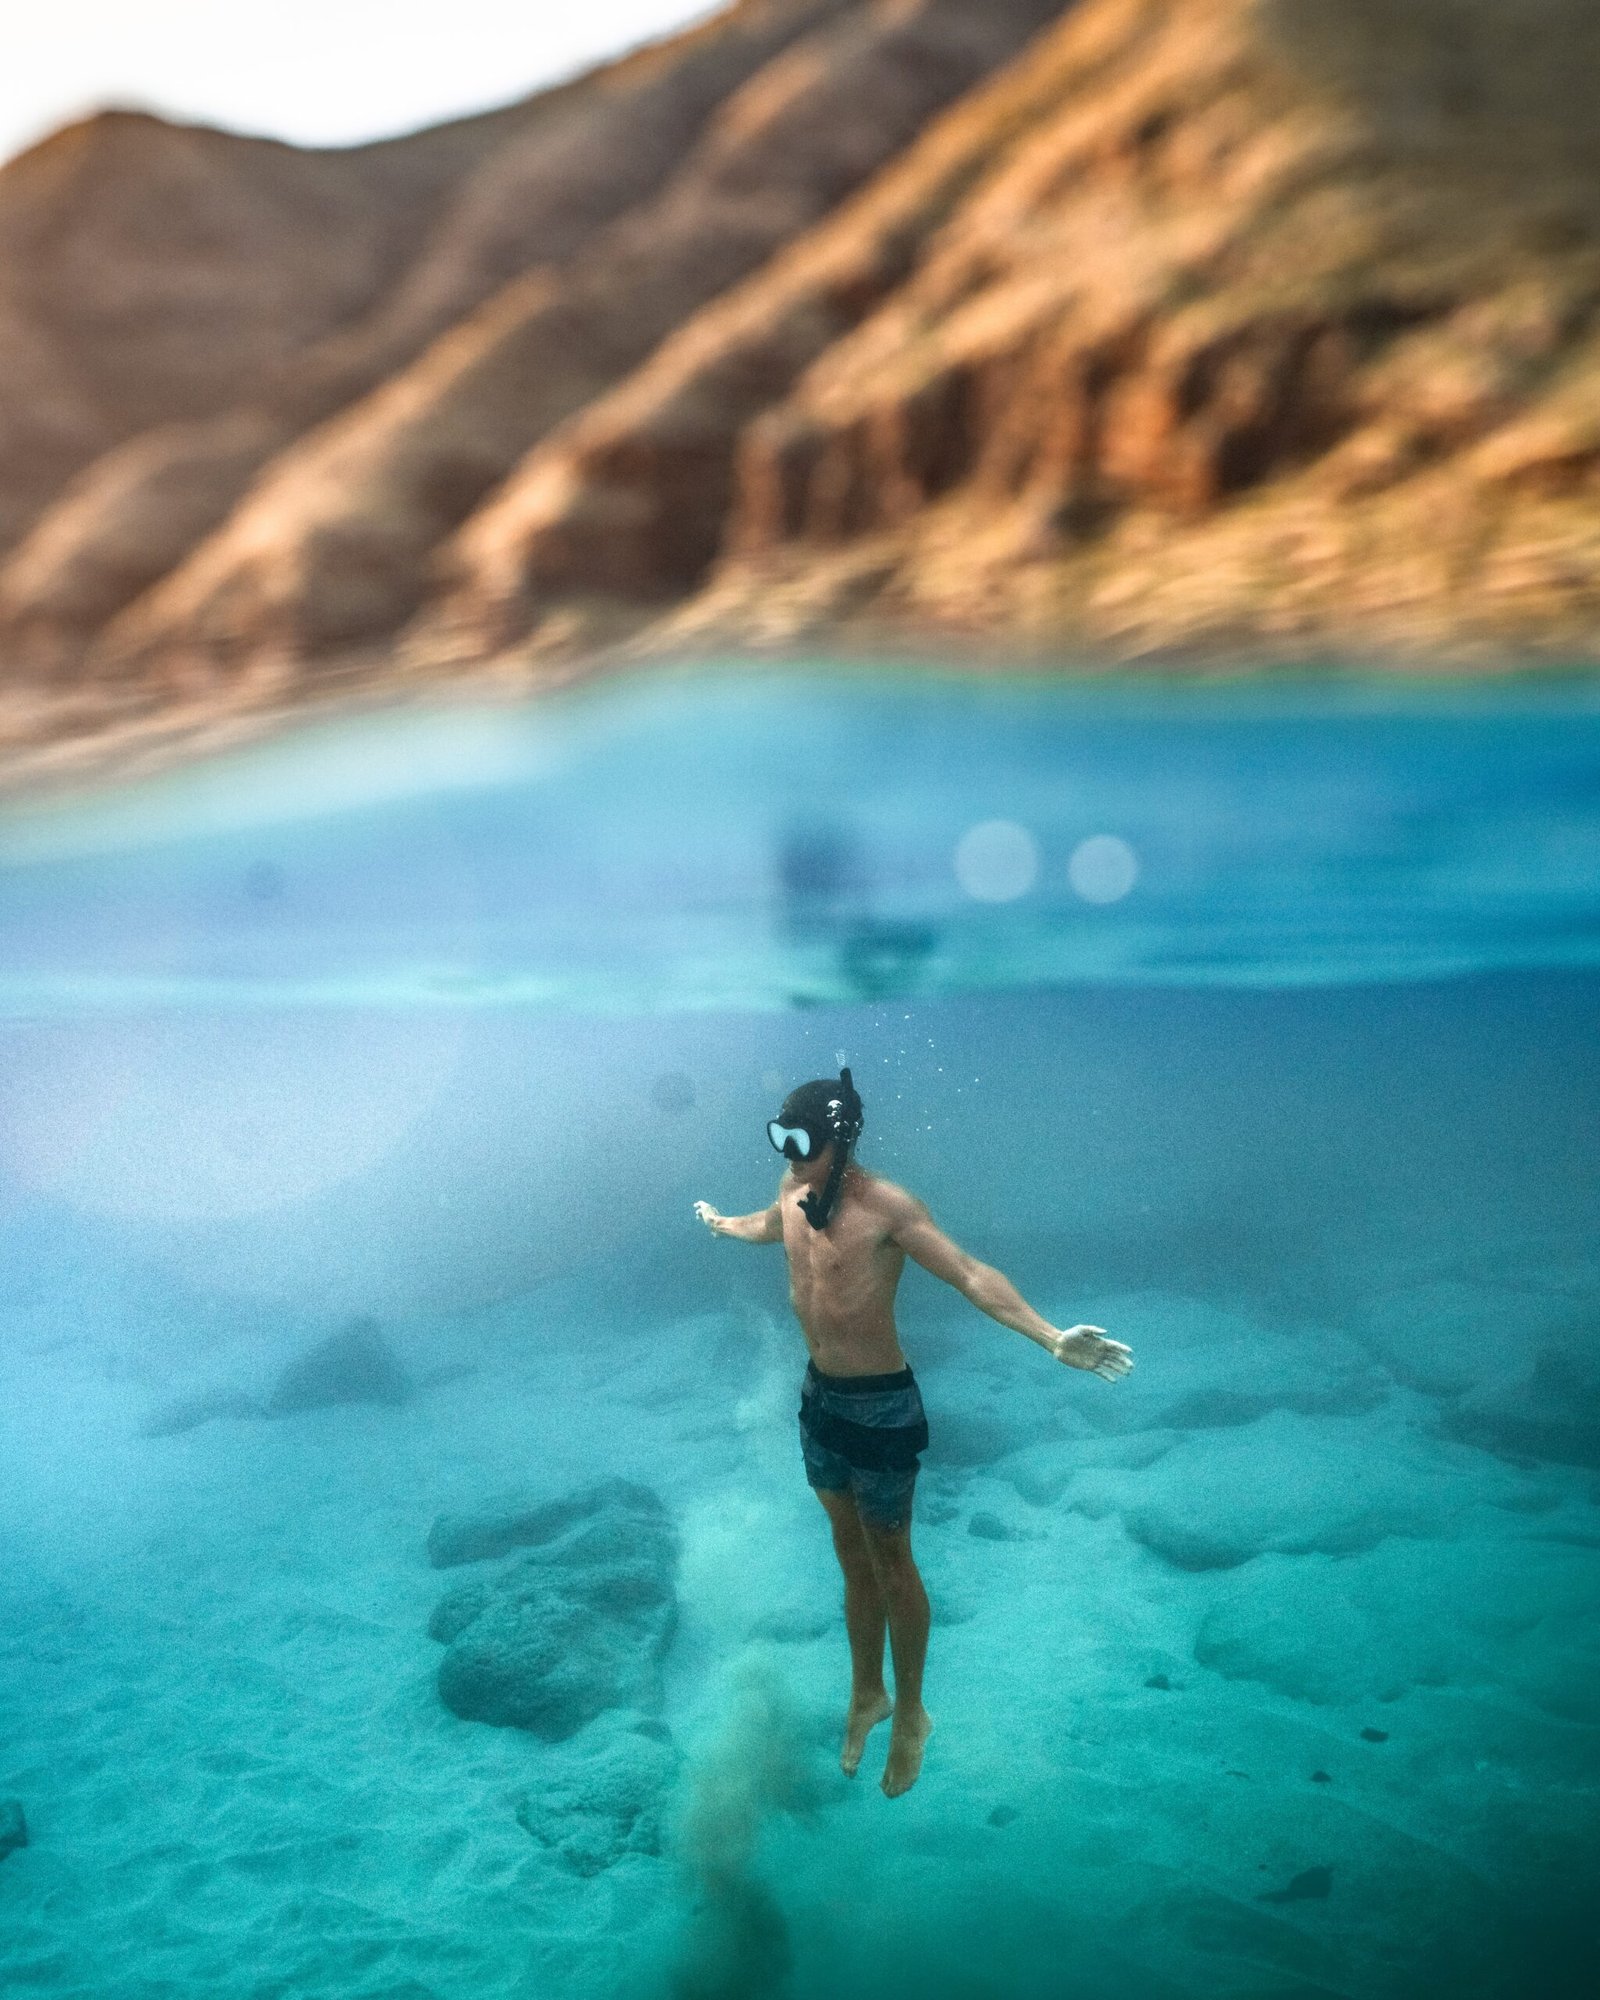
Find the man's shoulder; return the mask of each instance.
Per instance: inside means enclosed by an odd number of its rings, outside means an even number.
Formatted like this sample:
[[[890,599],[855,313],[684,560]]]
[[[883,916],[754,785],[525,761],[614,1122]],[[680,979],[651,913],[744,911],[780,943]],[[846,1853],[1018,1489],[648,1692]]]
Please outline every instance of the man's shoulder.
[[[862,1170],[862,1184],[859,1189],[859,1198],[884,1218],[898,1222],[907,1220],[923,1211],[923,1204],[915,1195],[893,1182]]]

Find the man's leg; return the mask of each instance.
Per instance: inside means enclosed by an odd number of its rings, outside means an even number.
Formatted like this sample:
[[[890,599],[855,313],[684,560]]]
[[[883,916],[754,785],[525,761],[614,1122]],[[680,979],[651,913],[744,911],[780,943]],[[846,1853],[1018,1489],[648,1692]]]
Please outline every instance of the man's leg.
[[[845,1616],[852,1662],[852,1688],[840,1764],[848,1775],[856,1774],[870,1729],[893,1712],[882,1675],[887,1618],[886,1607],[855,1503],[848,1491],[816,1489],[832,1525],[834,1544],[845,1583]]]
[[[910,1520],[893,1530],[863,1522],[864,1539],[886,1613],[896,1682],[891,1743],[881,1787],[890,1798],[909,1790],[920,1773],[925,1743],[933,1725],[922,1704],[922,1684],[930,1621],[929,1601],[910,1548]]]

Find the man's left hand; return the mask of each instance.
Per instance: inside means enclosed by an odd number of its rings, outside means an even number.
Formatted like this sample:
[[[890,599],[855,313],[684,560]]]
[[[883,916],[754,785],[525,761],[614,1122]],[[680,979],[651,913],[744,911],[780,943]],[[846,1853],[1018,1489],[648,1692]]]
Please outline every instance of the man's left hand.
[[[1127,1374],[1134,1366],[1130,1349],[1123,1343],[1107,1337],[1102,1328],[1081,1324],[1054,1334],[1052,1349],[1057,1359],[1067,1365],[1095,1374],[1106,1381],[1114,1381]]]

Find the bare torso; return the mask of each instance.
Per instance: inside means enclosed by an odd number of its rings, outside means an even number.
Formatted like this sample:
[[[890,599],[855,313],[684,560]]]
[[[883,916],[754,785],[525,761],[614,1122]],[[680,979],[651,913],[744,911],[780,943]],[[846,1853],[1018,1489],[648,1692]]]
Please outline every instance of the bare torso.
[[[907,1191],[850,1164],[826,1230],[813,1230],[802,1206],[807,1194],[824,1187],[830,1169],[826,1148],[817,1160],[786,1171],[775,1202],[751,1214],[728,1218],[703,1199],[695,1204],[696,1215],[715,1233],[753,1243],[784,1242],[789,1267],[791,1299],[816,1367],[824,1373],[839,1375],[893,1373],[906,1366],[894,1321],[894,1300],[906,1256],[960,1292],[989,1317],[1021,1333],[1062,1362],[1114,1382],[1134,1365],[1128,1348],[1092,1325],[1056,1328],[1025,1301],[1005,1274],[971,1256],[938,1229],[924,1205]]]
[[[825,1230],[814,1230],[800,1206],[807,1190],[792,1174],[785,1174],[778,1198],[792,1303],[817,1370],[832,1375],[894,1373],[907,1365],[899,1344],[893,1304],[907,1253],[891,1238],[892,1213],[884,1186],[853,1163],[847,1172],[836,1207]]]

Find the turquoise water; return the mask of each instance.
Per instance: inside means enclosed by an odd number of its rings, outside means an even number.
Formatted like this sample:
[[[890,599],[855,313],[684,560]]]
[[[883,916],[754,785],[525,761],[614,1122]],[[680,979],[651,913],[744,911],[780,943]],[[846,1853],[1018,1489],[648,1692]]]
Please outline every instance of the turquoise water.
[[[467,2000],[467,1996],[1117,1996],[1542,1996],[1589,1991],[1600,1774],[1600,693],[1593,685],[1089,687],[762,674],[639,679],[540,707],[374,715],[92,798],[0,814],[0,1797],[23,1807],[29,1843],[0,1857],[0,1988],[128,2000],[187,1995]],[[1133,1345],[1137,1370],[1115,1386],[1067,1371],[915,1269],[902,1286],[901,1332],[931,1414],[914,1541],[933,1604],[927,1767],[905,1799],[879,1792],[884,1731],[852,1784],[834,1761],[848,1673],[836,1569],[793,1431],[802,1350],[776,1251],[706,1237],[691,1201],[735,1212],[770,1200],[775,1166],[760,1127],[788,1087],[850,1061],[868,1110],[862,1160],[923,1194],[941,1224],[1060,1325],[1086,1318]],[[565,1648],[519,1728],[447,1707],[477,1629],[454,1621],[513,1571]],[[362,1322],[321,1373],[304,1356]]]

